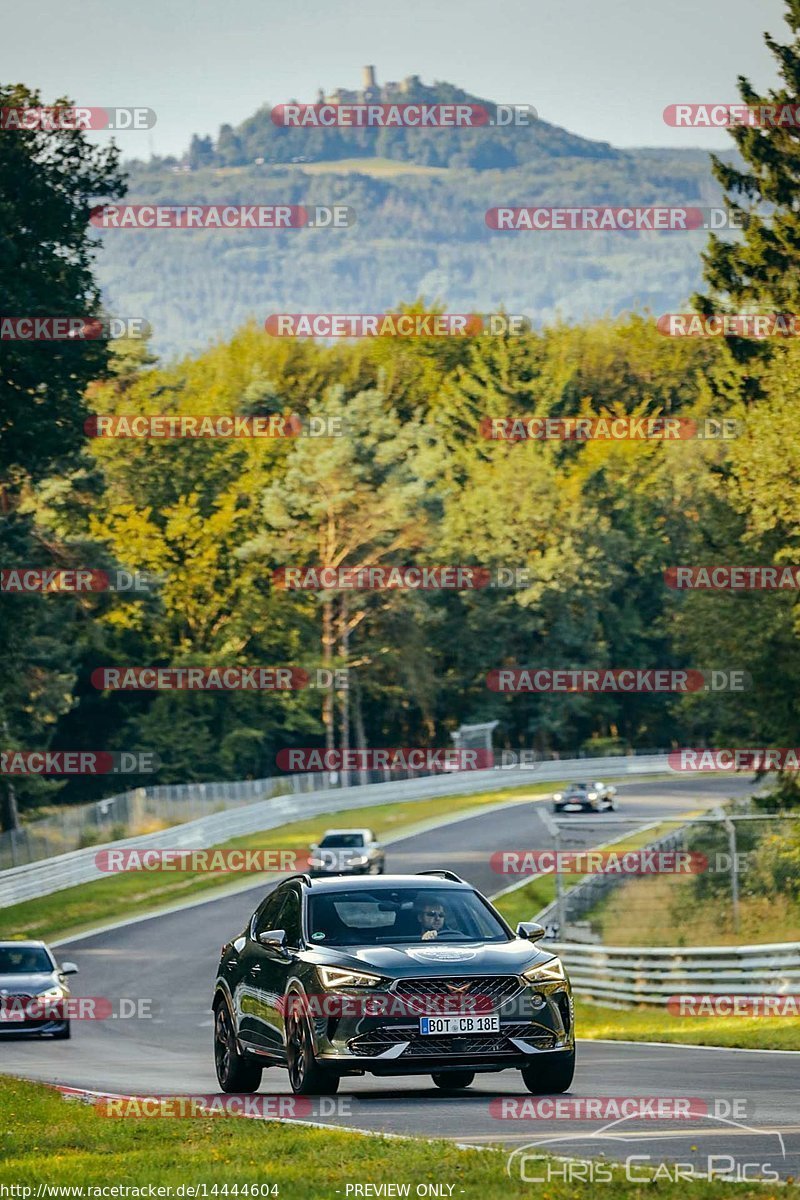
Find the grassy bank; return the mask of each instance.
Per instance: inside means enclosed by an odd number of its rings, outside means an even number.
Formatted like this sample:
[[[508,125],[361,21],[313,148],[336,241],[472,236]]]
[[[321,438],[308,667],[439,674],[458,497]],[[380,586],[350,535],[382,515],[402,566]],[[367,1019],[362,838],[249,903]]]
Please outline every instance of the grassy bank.
[[[738,929],[734,928],[732,903],[729,895],[696,896],[693,876],[646,876],[632,880],[613,892],[592,910],[591,919],[606,944],[652,946],[670,944],[681,946],[730,945],[777,941],[800,941],[800,905],[789,895],[770,896],[745,894],[740,897]]]
[[[281,1200],[320,1200],[344,1195],[347,1184],[409,1184],[412,1197],[417,1186],[431,1183],[451,1185],[454,1199],[499,1200],[503,1197],[530,1197],[542,1194],[549,1200],[590,1200],[594,1185],[554,1179],[543,1191],[506,1173],[507,1152],[496,1150],[464,1150],[447,1141],[404,1140],[232,1118],[109,1119],[42,1086],[0,1078],[0,1109],[4,1117],[0,1138],[0,1185],[30,1188],[33,1197],[40,1185],[164,1187],[228,1185],[230,1195],[242,1195],[243,1185],[274,1185]],[[776,1194],[775,1186],[698,1181],[691,1186],[694,1200],[719,1200],[723,1197],[765,1199]],[[643,1185],[627,1181],[621,1175],[615,1178],[612,1195],[620,1200],[640,1200]],[[655,1186],[661,1200],[684,1200],[686,1183],[660,1180]],[[800,1187],[795,1182],[779,1189],[784,1200],[800,1200]],[[430,1103],[431,1127],[435,1129],[437,1101]]]
[[[70,935],[102,924],[153,911],[214,890],[242,883],[243,875],[233,873],[171,872],[144,872],[132,871],[84,884],[5,908],[0,913],[0,937],[25,937],[49,940]],[[542,783],[473,795],[447,796],[327,813],[225,842],[225,848],[306,850],[329,825],[343,827],[369,825],[381,837],[397,836],[424,823],[459,815],[468,815],[488,806],[514,801],[521,802],[549,792],[559,783]],[[247,877],[254,885],[258,883],[259,875],[255,872]]]
[[[800,1051],[800,1024],[796,1017],[763,1017],[753,1018],[709,1016],[672,1016],[663,1009],[641,1007],[629,1010],[618,1010],[588,1003],[576,997],[576,1030],[579,1038],[666,1042],[758,1049],[774,1049]]]

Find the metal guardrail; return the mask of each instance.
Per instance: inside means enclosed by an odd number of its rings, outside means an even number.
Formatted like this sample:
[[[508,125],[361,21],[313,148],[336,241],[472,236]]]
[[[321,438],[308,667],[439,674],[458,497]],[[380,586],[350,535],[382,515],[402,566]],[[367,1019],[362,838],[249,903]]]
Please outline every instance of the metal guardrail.
[[[725,996],[733,994],[744,996],[778,996],[800,994],[800,942],[723,947],[657,948],[623,947],[547,941],[546,946],[562,958],[577,996],[611,1006],[626,1007],[635,1004],[666,1005],[670,998],[680,995]]]
[[[320,789],[298,794],[272,796],[268,799],[190,821],[151,834],[104,843],[104,848],[121,847],[203,849],[237,837],[271,829],[301,818],[345,810],[452,795],[465,795],[558,780],[659,774],[668,770],[667,754],[542,761],[534,767],[448,773],[415,779],[371,784],[333,790]],[[0,872],[0,909],[106,876],[96,865],[97,845]]]
[[[578,922],[613,891],[630,881],[630,876],[600,873],[587,875],[538,912],[533,919],[546,927],[555,925],[557,929],[561,926],[560,932],[566,933],[566,925]],[[689,824],[682,826],[639,848],[639,852],[664,852],[683,847]],[[609,849],[614,849],[614,842],[606,843]],[[653,824],[660,824],[656,819]]]
[[[281,794],[315,791],[323,781],[320,773],[272,776],[243,780],[225,780],[141,786],[85,804],[56,804],[55,808],[40,815],[32,814],[16,830],[0,831],[0,871],[58,856],[77,850],[187,822]],[[408,770],[396,772],[380,769],[370,769],[351,773],[351,781],[360,785],[394,782],[425,777],[439,773],[429,770]],[[341,772],[329,772],[324,781],[329,791],[349,785]],[[631,755],[649,756],[669,752],[660,748],[630,751]],[[579,751],[573,757],[589,761],[596,760],[598,756]],[[558,762],[559,756],[551,751],[545,760]],[[612,762],[620,756],[614,753],[607,756]]]

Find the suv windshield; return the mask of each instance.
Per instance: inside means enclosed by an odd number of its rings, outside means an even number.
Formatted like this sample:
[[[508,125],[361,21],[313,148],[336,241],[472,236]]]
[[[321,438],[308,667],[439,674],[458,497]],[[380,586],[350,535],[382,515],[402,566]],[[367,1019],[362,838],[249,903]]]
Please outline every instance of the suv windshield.
[[[339,946],[350,945],[387,945],[427,942],[504,942],[509,940],[509,935],[494,915],[473,892],[467,890],[406,887],[357,889],[309,895],[308,922],[309,937],[312,944]]]
[[[333,834],[325,836],[320,844],[320,848],[355,848],[364,846],[364,836],[359,833],[351,833],[349,834]]]
[[[47,951],[40,947],[0,947],[0,975],[7,975],[33,973],[51,973],[54,968]]]

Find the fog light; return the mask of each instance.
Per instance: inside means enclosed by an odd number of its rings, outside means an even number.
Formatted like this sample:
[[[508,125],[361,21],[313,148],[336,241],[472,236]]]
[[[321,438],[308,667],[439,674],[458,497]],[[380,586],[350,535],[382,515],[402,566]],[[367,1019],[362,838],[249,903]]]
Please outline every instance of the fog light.
[[[539,1010],[546,1005],[546,1000],[545,996],[539,993],[534,993],[531,998],[531,1005],[535,1010]]]

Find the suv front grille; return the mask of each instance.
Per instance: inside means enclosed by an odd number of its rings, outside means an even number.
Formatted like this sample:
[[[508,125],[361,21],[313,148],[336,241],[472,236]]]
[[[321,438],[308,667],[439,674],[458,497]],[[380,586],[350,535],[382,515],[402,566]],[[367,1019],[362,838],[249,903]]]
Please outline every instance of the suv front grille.
[[[447,977],[398,979],[391,990],[409,1001],[409,1009],[413,1011],[417,1008],[424,1014],[426,997],[446,998],[452,1001],[463,1001],[465,1005],[476,999],[480,1001],[476,1011],[500,1008],[520,993],[524,986],[517,975],[500,976]],[[469,984],[467,991],[455,991],[465,984]]]

